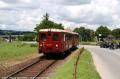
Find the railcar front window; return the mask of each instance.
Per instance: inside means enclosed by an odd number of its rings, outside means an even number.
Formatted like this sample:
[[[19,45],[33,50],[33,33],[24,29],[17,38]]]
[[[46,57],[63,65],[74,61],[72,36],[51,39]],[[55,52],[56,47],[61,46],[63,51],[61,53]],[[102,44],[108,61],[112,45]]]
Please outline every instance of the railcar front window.
[[[46,34],[41,34],[40,38],[42,41],[46,41]]]
[[[54,41],[58,41],[58,39],[59,35],[57,34],[53,34],[52,40]]]
[[[51,32],[49,30],[48,32],[48,36],[51,36]]]

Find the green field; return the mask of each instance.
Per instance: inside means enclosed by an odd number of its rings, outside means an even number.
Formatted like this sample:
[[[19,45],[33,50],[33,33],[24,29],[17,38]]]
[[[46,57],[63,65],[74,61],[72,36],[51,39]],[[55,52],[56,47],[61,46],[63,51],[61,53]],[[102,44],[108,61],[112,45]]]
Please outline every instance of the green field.
[[[81,57],[80,58],[79,63],[77,69],[77,79],[101,79],[99,75],[96,70],[95,66],[94,66],[91,54],[86,50],[85,49]],[[58,67],[50,78],[53,79],[73,79],[74,62],[76,61],[76,57],[75,56],[69,60],[67,61],[69,62],[64,62],[66,63]]]
[[[37,54],[37,45],[30,44],[26,44],[19,42],[15,42],[9,43],[5,42],[1,42],[0,45],[0,63],[9,62],[16,61],[20,61],[25,59],[33,55]]]

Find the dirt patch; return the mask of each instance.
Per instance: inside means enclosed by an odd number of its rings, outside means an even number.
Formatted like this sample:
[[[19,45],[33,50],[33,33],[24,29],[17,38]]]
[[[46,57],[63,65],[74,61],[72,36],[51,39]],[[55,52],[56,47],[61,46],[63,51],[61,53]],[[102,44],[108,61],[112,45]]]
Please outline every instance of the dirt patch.
[[[6,66],[4,66],[5,64],[0,66],[0,77],[5,77],[10,74],[16,71],[17,70],[29,65],[39,60],[39,59],[42,55],[43,54],[40,55],[32,56],[28,58],[24,59],[26,60],[12,62],[10,63]]]

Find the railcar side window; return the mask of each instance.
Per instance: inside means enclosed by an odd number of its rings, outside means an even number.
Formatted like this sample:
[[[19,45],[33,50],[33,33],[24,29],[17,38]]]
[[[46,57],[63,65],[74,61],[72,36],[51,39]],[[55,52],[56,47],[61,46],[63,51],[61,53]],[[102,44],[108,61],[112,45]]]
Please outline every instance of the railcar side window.
[[[72,36],[70,35],[66,35],[65,39],[66,37],[66,40],[70,40]]]
[[[44,34],[42,33],[40,37],[40,40],[45,41],[46,41],[46,34]]]
[[[54,41],[58,41],[59,35],[57,34],[53,34],[52,40]]]

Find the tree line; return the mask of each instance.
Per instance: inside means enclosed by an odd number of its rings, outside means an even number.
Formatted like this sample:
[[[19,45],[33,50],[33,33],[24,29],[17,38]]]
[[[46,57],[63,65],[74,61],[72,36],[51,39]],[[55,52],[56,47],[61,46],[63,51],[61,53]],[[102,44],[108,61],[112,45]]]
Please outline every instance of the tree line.
[[[105,38],[109,36],[110,35],[114,37],[115,38],[120,38],[120,28],[118,28],[111,30],[108,28],[106,27],[108,26],[101,26],[103,25],[99,26],[96,30],[97,31],[95,31],[91,29],[86,29],[85,27],[75,28],[74,31],[78,33],[79,33],[80,37],[81,35],[82,41],[86,41],[84,42],[89,41],[94,41],[95,37],[99,38],[100,37]]]
[[[78,28],[75,28],[73,31],[78,33],[80,37],[81,41],[86,41],[84,42],[90,41],[94,41],[96,36],[98,39],[99,35],[100,35],[105,38],[106,37],[109,35],[111,35],[116,38],[120,38],[120,28],[115,29],[111,30],[108,28],[106,27],[108,26],[102,26],[102,25],[95,30],[97,31],[94,31],[94,30],[83,27],[82,26]],[[34,38],[38,39],[37,38],[37,33],[38,33],[40,29],[44,29],[53,28],[60,29],[64,29],[64,26],[61,24],[56,23],[50,20],[49,19],[49,14],[47,13],[43,16],[43,20],[38,24],[36,24],[36,27],[34,29],[35,33],[33,34],[27,34],[23,37],[18,39],[25,40],[30,40],[30,41]]]

